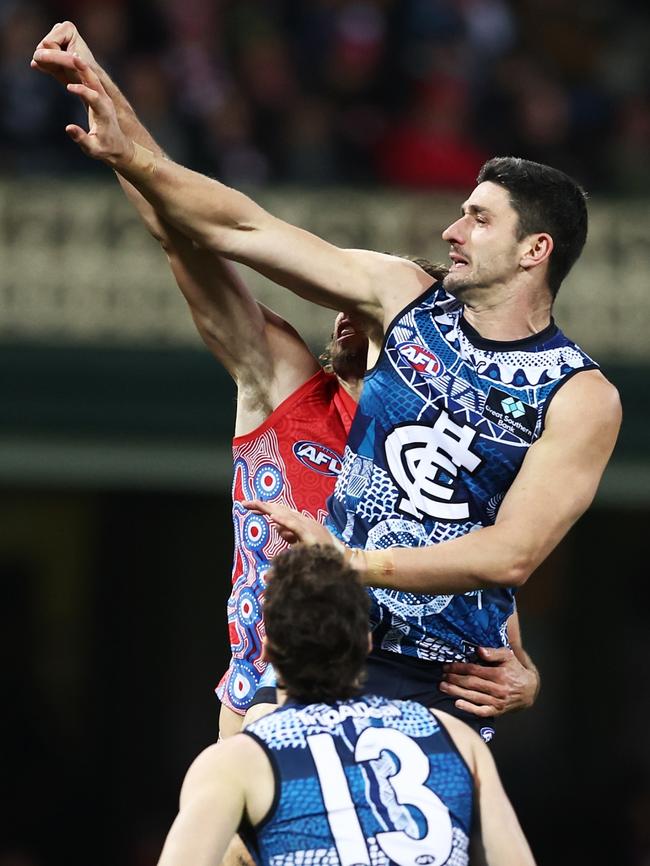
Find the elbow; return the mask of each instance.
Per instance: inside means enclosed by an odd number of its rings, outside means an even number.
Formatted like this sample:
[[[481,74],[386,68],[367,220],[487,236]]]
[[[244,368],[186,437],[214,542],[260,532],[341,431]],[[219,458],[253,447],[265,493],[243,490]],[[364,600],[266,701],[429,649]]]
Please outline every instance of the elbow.
[[[489,575],[483,575],[484,588],[491,588],[495,587],[516,589],[522,587],[527,581],[534,570],[534,564],[531,559],[525,556],[516,557],[514,555],[503,562]]]
[[[516,589],[521,587],[525,584],[532,573],[533,569],[528,562],[518,561],[510,564],[504,581],[504,585],[510,588]]]

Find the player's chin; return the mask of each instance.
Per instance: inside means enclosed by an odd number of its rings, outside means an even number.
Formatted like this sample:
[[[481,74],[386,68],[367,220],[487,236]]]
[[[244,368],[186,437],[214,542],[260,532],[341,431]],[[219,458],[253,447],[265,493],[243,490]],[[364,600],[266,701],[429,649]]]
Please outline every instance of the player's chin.
[[[340,348],[332,354],[331,359],[332,368],[337,375],[345,379],[352,377],[362,378],[365,373],[366,368],[367,348],[364,341],[363,346],[354,348],[350,347],[345,349]]]
[[[469,273],[464,269],[457,269],[449,272],[444,278],[442,282],[444,290],[450,294],[455,295],[472,287],[473,282]]]

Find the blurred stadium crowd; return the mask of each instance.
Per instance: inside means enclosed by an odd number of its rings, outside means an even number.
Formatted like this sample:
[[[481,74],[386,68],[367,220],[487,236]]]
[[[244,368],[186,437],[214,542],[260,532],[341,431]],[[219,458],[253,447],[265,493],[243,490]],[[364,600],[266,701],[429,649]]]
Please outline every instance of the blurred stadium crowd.
[[[377,183],[415,188],[470,188],[483,159],[497,153],[512,153],[558,166],[579,178],[592,192],[633,194],[650,192],[650,53],[648,42],[650,15],[644,0],[277,0],[60,0],[0,0],[1,162],[3,175],[88,173],[98,170],[65,138],[64,123],[81,118],[81,110],[56,85],[28,68],[35,44],[57,20],[73,19],[103,64],[129,96],[142,119],[172,157],[234,185],[272,182],[316,186]]]

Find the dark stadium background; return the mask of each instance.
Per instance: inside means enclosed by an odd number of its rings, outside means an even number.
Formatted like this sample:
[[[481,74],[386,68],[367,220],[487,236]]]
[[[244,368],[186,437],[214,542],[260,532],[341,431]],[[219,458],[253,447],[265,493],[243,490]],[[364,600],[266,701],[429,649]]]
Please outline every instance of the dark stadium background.
[[[0,232],[3,254],[0,299],[0,866],[149,866],[156,861],[188,762],[216,736],[218,705],[212,691],[227,662],[225,611],[231,559],[228,458],[235,394],[229,379],[192,337],[147,330],[147,309],[140,330],[124,337],[113,320],[68,327],[62,259],[30,271],[30,256],[63,243],[52,211],[83,189],[103,197],[109,173],[78,155],[62,131],[77,109],[50,82],[27,69],[33,45],[55,21],[73,17],[168,151],[186,164],[292,205],[318,193],[348,203],[348,187],[372,197],[421,190],[460,202],[484,157],[509,151],[566,169],[586,185],[604,225],[620,213],[640,213],[628,248],[621,238],[598,251],[613,270],[638,267],[638,289],[611,321],[620,337],[607,343],[608,322],[580,337],[621,391],[626,420],[596,503],[519,594],[525,644],[542,671],[542,692],[533,710],[502,719],[493,748],[502,776],[541,866],[646,866],[650,861],[648,550],[650,456],[647,449],[649,348],[647,217],[650,195],[650,26],[644,2],[546,0],[257,0],[46,3],[0,0],[0,169]],[[129,238],[110,217],[98,227],[117,269]],[[60,320],[42,320],[49,282],[60,295]],[[21,254],[22,231],[32,245],[17,278],[7,276]],[[357,233],[375,245],[361,208]],[[21,297],[33,292],[33,305],[20,312]]]

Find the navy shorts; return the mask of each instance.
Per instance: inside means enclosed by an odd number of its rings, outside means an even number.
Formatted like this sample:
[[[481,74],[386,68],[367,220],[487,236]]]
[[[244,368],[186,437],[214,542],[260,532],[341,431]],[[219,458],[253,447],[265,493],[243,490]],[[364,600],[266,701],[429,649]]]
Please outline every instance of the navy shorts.
[[[485,742],[490,742],[495,732],[494,717],[479,717],[461,710],[455,706],[455,698],[440,691],[438,686],[443,676],[443,663],[426,660],[373,648],[368,658],[366,668],[367,675],[363,687],[363,691],[390,699],[413,700],[435,710],[438,709],[462,720],[479,733]]]
[[[477,731],[485,742],[490,742],[495,734],[494,717],[479,717],[458,709],[455,705],[456,699],[441,692],[438,687],[443,675],[443,663],[431,661],[377,649],[373,649],[368,657],[366,667],[366,677],[362,687],[362,693],[374,694],[390,699],[413,700],[433,709],[438,709],[458,718]],[[277,703],[275,687],[261,686],[256,692],[251,706],[263,703]]]

